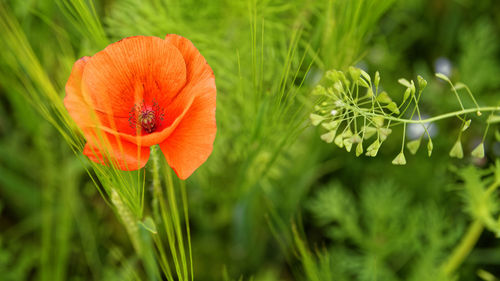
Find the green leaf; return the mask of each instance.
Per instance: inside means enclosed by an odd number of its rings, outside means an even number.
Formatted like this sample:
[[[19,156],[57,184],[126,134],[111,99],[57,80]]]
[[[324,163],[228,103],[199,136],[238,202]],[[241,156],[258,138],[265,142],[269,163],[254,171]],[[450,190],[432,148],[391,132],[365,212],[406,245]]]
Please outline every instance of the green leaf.
[[[359,142],[356,147],[356,155],[358,158],[360,154],[361,155],[363,152],[363,147],[362,142]]]
[[[342,133],[342,137],[345,138],[349,138],[353,136],[353,134],[351,130],[350,129],[349,127],[345,132]]]
[[[388,104],[387,107],[390,111],[397,115],[401,114],[400,113],[399,109],[396,103],[394,102],[392,102]]]
[[[373,91],[371,87],[369,87],[367,88],[366,97],[372,97],[374,95]]]
[[[350,138],[345,138],[343,141],[344,146],[347,152],[350,152],[353,144]]]
[[[425,89],[427,85],[427,82],[422,76],[418,75],[417,78],[419,87],[419,91],[421,91]]]
[[[382,116],[374,116],[372,119],[373,123],[378,127],[382,127],[384,124],[384,117]]]
[[[459,158],[459,159],[463,158],[463,150],[462,145],[460,140],[461,139],[457,140],[452,148],[449,153],[449,156],[452,157]]]
[[[351,231],[353,230],[361,234],[361,230],[355,230],[359,227],[354,222],[358,222],[358,208],[356,208],[356,202],[351,193],[342,187],[340,183],[336,182],[332,182],[327,187],[319,189],[313,198],[306,202],[306,206],[311,212],[319,225],[328,225],[333,222],[337,222],[345,227],[347,223],[353,222],[352,228],[348,227]]]
[[[381,103],[386,104],[393,102],[392,101],[392,100],[387,93],[388,92],[383,91],[377,95],[376,100]]]
[[[158,234],[157,229],[155,224],[151,217],[149,217],[149,216],[145,218],[144,221],[139,221],[139,225],[143,227],[146,230],[154,234]]]
[[[336,138],[335,136],[334,143],[340,148],[344,147],[343,146],[343,138],[341,133],[340,136],[339,134]]]
[[[358,68],[351,66],[349,68],[349,73],[353,82],[357,82],[359,79],[361,74],[361,70]]]
[[[333,88],[337,91],[337,94],[341,94],[344,93],[344,89],[342,83],[343,82],[338,81],[333,84]]]
[[[447,76],[441,73],[436,73],[435,75],[436,77],[441,79],[443,80],[451,83],[451,82]]]
[[[371,82],[371,78],[370,75],[363,70],[361,69],[359,69],[361,73],[361,74],[364,78],[369,83]]]
[[[456,90],[459,90],[467,87],[466,86],[465,84],[461,82],[457,82],[454,86]]]
[[[360,136],[359,137],[359,133],[355,135],[354,135],[350,138],[353,143],[358,143],[362,142],[362,140]]]
[[[330,131],[333,130],[334,130],[339,126],[339,122],[337,121],[332,121],[330,122],[322,123],[321,126]]]
[[[500,131],[498,130],[496,131],[495,132],[495,136],[496,140],[500,142]]]
[[[487,271],[482,269],[479,269],[477,272],[478,277],[479,277],[484,281],[498,281],[499,279],[494,276],[494,275]]]
[[[335,82],[339,80],[338,72],[335,70],[328,70],[325,74],[326,79],[331,80],[329,81]]]
[[[378,71],[376,71],[374,79],[374,84],[376,88],[378,88],[380,80],[380,75]]]
[[[399,83],[404,86],[408,88],[411,88],[411,84],[410,83],[407,79],[403,78],[401,78],[398,80],[398,84]]]
[[[369,126],[364,126],[362,130],[363,130],[364,134],[363,138],[368,139],[372,137],[377,132],[377,128]]]
[[[407,88],[404,93],[402,104],[403,103],[410,97],[411,92],[411,88]]]
[[[406,165],[406,160],[403,152],[401,152],[393,159],[392,164],[397,165]]]
[[[472,156],[478,158],[484,158],[485,155],[484,150],[484,144],[482,141],[471,153]]]
[[[410,152],[411,154],[415,155],[419,148],[421,143],[421,138],[418,138],[418,139],[411,141],[406,144],[407,148]]]
[[[311,113],[309,117],[310,117],[311,123],[312,121],[313,126],[316,126],[320,124],[321,122],[325,120],[325,117],[317,114]]]
[[[433,144],[431,139],[429,137],[429,140],[427,144],[428,156],[431,157],[433,149]]]
[[[462,130],[462,132],[468,129],[471,123],[471,119],[470,119],[466,121],[463,126],[461,130]]]
[[[384,128],[379,128],[378,130],[380,137],[380,139],[382,142],[386,140],[388,136],[392,133],[392,129],[383,127]]]
[[[357,79],[359,80],[357,81],[360,86],[367,88],[371,88],[369,85],[364,79],[360,78],[361,79]]]
[[[336,131],[331,131],[321,135],[320,138],[327,143],[332,143],[335,137],[336,133]]]
[[[469,166],[459,171],[459,175],[464,179],[464,186],[463,191],[466,193],[462,195],[466,200],[466,205],[465,210],[473,217],[480,220],[486,227],[498,236],[500,232],[500,226],[498,221],[494,217],[498,213],[499,207],[498,200],[496,199],[497,195],[491,192],[487,186],[488,179],[483,179],[485,174],[479,169],[473,166]]]
[[[366,155],[368,156],[375,157],[377,154],[380,147],[380,143],[378,139],[374,141],[367,149]]]
[[[326,89],[321,85],[319,85],[315,87],[312,92],[312,95],[326,95],[327,93]]]

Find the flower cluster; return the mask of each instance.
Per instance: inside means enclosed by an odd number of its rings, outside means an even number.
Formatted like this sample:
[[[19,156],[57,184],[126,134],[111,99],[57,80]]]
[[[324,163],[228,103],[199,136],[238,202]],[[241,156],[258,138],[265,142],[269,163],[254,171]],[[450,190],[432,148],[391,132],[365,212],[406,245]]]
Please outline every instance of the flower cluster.
[[[320,138],[328,143],[334,143],[350,152],[354,144],[357,157],[363,153],[368,156],[376,156],[381,145],[393,131],[390,127],[391,121],[387,121],[384,117],[389,116],[396,116],[400,114],[400,109],[385,91],[378,93],[380,77],[377,71],[373,84],[370,76],[364,71],[358,68],[351,67],[347,75],[340,71],[335,70],[326,72],[326,78],[330,86],[326,88],[320,85],[315,88],[314,93],[322,97],[322,102],[315,106],[315,112],[310,114],[313,126],[320,125],[327,130]],[[407,95],[414,94],[415,90],[414,83],[408,87]],[[365,150],[362,143],[374,137],[374,139]]]
[[[427,81],[419,75],[416,82],[402,78],[397,81],[405,87],[401,103],[396,103],[387,92],[379,88],[380,76],[377,71],[373,78],[362,69],[351,67],[347,73],[335,70],[326,72],[324,85],[319,85],[314,89],[313,94],[321,97],[310,116],[311,121],[314,126],[321,125],[327,132],[321,135],[321,139],[328,143],[335,143],[338,147],[343,148],[350,152],[355,145],[356,155],[376,156],[380,147],[392,132],[391,126],[403,125],[403,131],[401,151],[393,160],[393,164],[400,165],[406,164],[406,159],[404,153],[405,144],[410,153],[414,154],[418,151],[423,137],[427,138],[427,152],[430,157],[434,146],[428,129],[431,123],[446,118],[456,117],[461,120],[461,126],[458,138],[450,152],[450,157],[463,158],[461,139],[462,133],[471,125],[471,119],[466,118],[471,112],[481,117],[481,112],[487,111],[492,112],[487,121],[488,125],[482,141],[472,152],[472,156],[480,158],[484,157],[484,139],[489,125],[499,118],[495,113],[500,112],[500,107],[479,107],[474,97],[466,85],[462,83],[453,84],[445,75],[438,73],[436,77],[449,83],[457,99],[461,109],[457,111],[423,119],[420,110],[419,104],[422,92],[427,85]],[[407,124],[421,125],[424,133],[417,139],[405,142]],[[465,89],[477,107],[468,109],[464,108],[457,90]],[[370,141],[365,150],[363,145],[364,141]]]

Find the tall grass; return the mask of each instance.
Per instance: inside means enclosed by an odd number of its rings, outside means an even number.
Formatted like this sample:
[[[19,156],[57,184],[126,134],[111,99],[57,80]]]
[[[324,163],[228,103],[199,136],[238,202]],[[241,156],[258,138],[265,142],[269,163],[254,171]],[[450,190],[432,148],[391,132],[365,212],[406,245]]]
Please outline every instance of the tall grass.
[[[318,132],[311,128],[308,118],[315,105],[314,87],[325,82],[325,73],[332,68],[347,71],[349,66],[372,60],[372,44],[382,44],[385,30],[379,30],[381,18],[396,1],[357,0],[227,1],[118,0],[114,1],[58,0],[53,3],[49,1],[3,1],[0,5],[0,82],[4,106],[0,107],[0,213],[7,218],[0,223],[10,227],[0,232],[0,275],[7,280],[354,280],[439,280],[452,278],[466,257],[460,250],[478,240],[481,230],[462,237],[469,214],[483,228],[496,231],[494,194],[484,186],[498,182],[498,164],[483,170],[456,170],[465,186],[457,185],[457,178],[446,171],[447,165],[438,166],[411,164],[404,170],[396,170],[383,164],[394,157],[381,152],[378,159],[357,160],[320,142]],[[112,42],[133,35],[163,36],[173,32],[190,39],[214,70],[217,87],[217,134],[213,153],[188,181],[177,180],[156,146],[152,148],[152,156],[145,168],[133,173],[94,163],[81,154],[85,140],[63,106],[64,87],[74,62],[81,56],[91,56]],[[458,212],[461,202],[441,187],[447,184],[460,189],[468,207],[468,215],[452,216],[449,212]],[[423,99],[422,109],[442,104]],[[464,69],[470,69],[471,59],[464,59]],[[474,57],[473,47],[467,45],[469,57]],[[408,181],[408,173],[413,173],[418,180]],[[414,163],[432,163],[420,157]],[[436,162],[446,160],[438,153]],[[439,94],[439,87],[428,90]],[[401,143],[386,143],[398,148]]]

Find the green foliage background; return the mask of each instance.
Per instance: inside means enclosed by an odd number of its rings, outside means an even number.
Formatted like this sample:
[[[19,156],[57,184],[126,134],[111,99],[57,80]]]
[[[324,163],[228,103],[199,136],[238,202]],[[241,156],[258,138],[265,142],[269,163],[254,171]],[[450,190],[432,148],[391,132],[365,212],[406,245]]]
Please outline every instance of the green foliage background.
[[[424,152],[407,157],[407,166],[394,166],[390,164],[400,146],[400,139],[388,139],[376,158],[355,156],[320,140],[321,130],[311,126],[308,118],[316,98],[310,93],[330,68],[345,70],[352,65],[362,66],[370,74],[380,70],[384,89],[396,96],[404,94],[396,80],[402,77],[414,80],[418,73],[430,82],[421,104],[428,115],[456,110],[456,101],[445,84],[433,78],[437,59],[443,57],[452,62],[451,80],[467,83],[481,105],[500,105],[500,5],[498,1],[442,0],[379,1],[375,0],[212,1],[126,0],[84,1],[58,0],[54,1],[0,1],[0,92],[0,280],[148,280],[147,276],[123,226],[102,197],[86,170],[90,165],[66,144],[70,135],[56,119],[57,107],[53,98],[64,98],[64,87],[73,64],[79,57],[96,53],[110,43],[132,35],[164,36],[171,32],[189,38],[205,57],[214,70],[217,86],[217,136],[212,156],[187,182],[195,280],[449,280],[441,275],[441,266],[459,242],[471,220],[496,215],[499,197],[494,194],[486,200],[481,196],[490,184],[500,183],[499,163],[500,145],[497,127],[492,126],[486,139],[486,158],[454,160],[447,155],[459,131],[459,120],[452,119],[437,123],[433,154],[430,160]],[[496,223],[485,221],[486,228],[476,247],[455,274],[462,280],[497,280],[492,275],[500,276],[500,244],[494,234]],[[462,140],[467,154],[483,135],[485,124],[475,121]],[[19,33],[9,33],[9,22],[19,24]],[[20,45],[24,36],[29,45]],[[147,175],[146,189],[152,185]],[[27,56],[32,48],[34,57]]]

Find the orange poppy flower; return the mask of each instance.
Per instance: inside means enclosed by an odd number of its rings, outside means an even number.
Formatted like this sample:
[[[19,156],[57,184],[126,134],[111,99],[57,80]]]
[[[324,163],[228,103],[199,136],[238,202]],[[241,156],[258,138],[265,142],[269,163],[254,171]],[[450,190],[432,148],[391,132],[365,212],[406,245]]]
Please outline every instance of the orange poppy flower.
[[[136,36],[123,39],[108,46],[103,50],[91,57],[84,57],[75,62],[66,87],[66,95],[64,103],[70,115],[81,129],[87,141],[83,153],[96,162],[103,164],[111,163],[121,170],[136,170],[142,168],[150,157],[150,146],[158,144],[168,163],[181,179],[187,179],[208,157],[212,151],[216,130],[215,110],[216,104],[216,90],[214,74],[204,58],[190,41],[178,35],[168,34],[164,40],[156,37]]]

